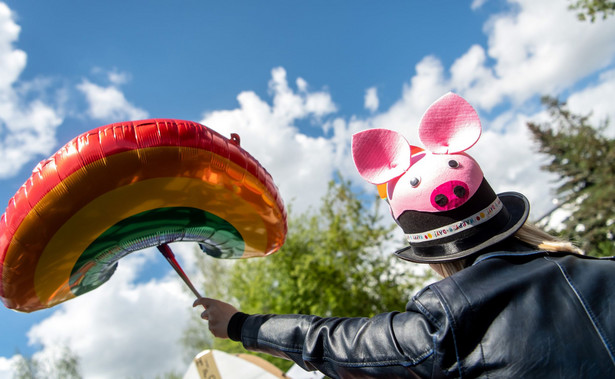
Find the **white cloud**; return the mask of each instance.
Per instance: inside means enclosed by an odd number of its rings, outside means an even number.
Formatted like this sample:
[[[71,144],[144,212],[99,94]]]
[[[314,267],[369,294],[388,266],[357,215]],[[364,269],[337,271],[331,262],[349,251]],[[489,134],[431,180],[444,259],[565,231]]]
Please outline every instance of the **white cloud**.
[[[573,94],[567,100],[567,104],[572,112],[585,115],[591,113],[590,122],[594,125],[598,125],[606,119],[610,121],[606,132],[611,138],[615,137],[615,108],[613,105],[613,99],[615,99],[615,70],[611,70],[600,75],[598,83]]]
[[[43,90],[40,86],[44,81],[27,83],[18,81],[19,77],[25,68],[27,57],[24,51],[16,49],[13,45],[18,39],[20,28],[14,21],[12,12],[4,3],[0,3],[0,179],[14,176],[24,165],[37,157],[49,154],[55,145],[55,131],[62,121],[61,112],[39,100],[25,101],[26,96],[32,91]]]
[[[336,107],[328,93],[323,91],[309,92],[306,80],[297,79],[298,92],[293,91],[288,85],[284,68],[274,68],[272,72],[269,88],[272,99],[272,106],[252,92],[241,92],[237,98],[240,107],[235,109],[214,111],[205,115],[201,122],[205,125],[228,137],[232,133],[238,133],[241,138],[241,146],[257,159],[271,174],[283,197],[287,203],[294,201],[297,211],[305,210],[306,205],[315,204],[324,194],[334,169],[334,147],[331,140],[321,137],[310,136],[299,131],[295,123],[302,120],[317,122],[323,117],[335,112]]]
[[[17,40],[21,29],[14,21],[12,12],[5,3],[0,3],[0,54],[2,58],[0,61],[0,71],[2,74],[0,77],[0,88],[4,90],[9,89],[18,78],[26,64],[27,57],[24,51],[18,50],[13,47],[13,43]]]
[[[190,317],[193,297],[185,291],[183,282],[171,271],[164,278],[136,284],[135,279],[146,261],[152,259],[157,252],[152,250],[132,254],[120,260],[118,268],[110,280],[99,288],[59,306],[51,316],[31,328],[28,335],[31,344],[40,344],[44,347],[38,356],[52,355],[59,346],[66,346],[79,355],[82,374],[88,378],[152,377],[173,371],[183,373],[192,357],[184,351],[179,341]],[[174,252],[184,268],[192,267],[193,244],[174,244]],[[202,328],[207,328],[206,322]]]
[[[420,145],[418,138],[418,124],[422,115],[430,104],[449,90],[444,77],[444,69],[440,61],[431,55],[422,59],[416,66],[416,73],[411,79],[409,83],[403,85],[401,98],[386,110],[363,119],[353,116],[347,121],[340,118],[326,124],[327,127],[334,131],[331,141],[335,144],[336,158],[336,167],[349,179],[367,190],[375,191],[374,186],[361,179],[354,165],[350,151],[350,145],[352,134],[364,130],[372,128],[381,128],[394,130],[404,135],[412,145]]]
[[[451,89],[444,77],[444,69],[440,61],[432,56],[426,56],[415,67],[416,73],[411,79],[409,83],[404,84],[402,89],[401,98],[388,109],[362,120],[352,116],[349,125],[351,134],[368,128],[382,128],[394,130],[406,136],[411,144],[419,145],[417,130],[418,124],[422,115],[431,103]],[[351,143],[349,135],[346,143]]]
[[[106,122],[112,122],[143,119],[148,117],[148,113],[130,103],[125,97],[117,85],[123,83],[127,78],[125,74],[112,72],[108,75],[112,85],[105,87],[94,84],[85,78],[77,87],[86,97],[89,108],[87,114],[94,119]]]
[[[530,220],[535,220],[541,217],[553,207],[553,184],[557,179],[556,175],[541,170],[540,166],[545,163],[545,157],[536,154],[536,147],[527,128],[528,117],[519,113],[506,113],[491,122],[492,128],[484,130],[477,145],[468,151],[480,164],[487,179],[496,192],[516,191],[522,193],[529,199],[531,206]]]
[[[481,7],[489,0],[473,0],[471,5],[471,9],[475,10]]]
[[[508,98],[519,104],[537,94],[554,94],[568,87],[590,74],[612,63],[615,50],[615,23],[612,18],[594,23],[579,22],[574,13],[568,10],[566,5],[559,0],[510,0],[512,10],[492,16],[485,28],[488,38],[488,50],[478,45],[471,47],[465,55],[459,58],[451,68],[451,83],[477,106],[489,109]]]
[[[15,364],[16,357],[15,356],[11,358],[0,357],[0,379],[12,379],[13,377],[14,364]]]
[[[131,76],[127,73],[123,72],[116,71],[118,70],[114,70],[108,73],[108,75],[109,80],[112,84],[117,85],[121,85],[129,81],[130,77]]]
[[[376,87],[371,87],[366,90],[364,100],[364,107],[372,112],[374,112],[378,109],[379,105],[379,100]]]

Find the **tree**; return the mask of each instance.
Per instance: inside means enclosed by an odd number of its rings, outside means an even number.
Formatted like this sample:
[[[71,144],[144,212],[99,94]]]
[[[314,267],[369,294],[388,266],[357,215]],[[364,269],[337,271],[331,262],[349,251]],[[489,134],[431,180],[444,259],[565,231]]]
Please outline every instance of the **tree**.
[[[27,358],[20,354],[16,354],[16,359],[13,365],[13,379],[36,379],[36,373],[38,369],[37,361],[31,358]]]
[[[551,97],[543,97],[542,101],[547,108],[552,120],[546,124],[527,123],[540,152],[550,156],[550,162],[542,169],[559,174],[562,180],[557,189],[560,204],[565,205],[572,209],[570,216],[565,222],[564,236],[580,244],[585,251],[593,255],[611,255],[615,253],[613,226],[615,222],[615,140],[605,137],[603,133],[608,124],[607,120],[597,127],[588,124],[590,115],[577,115],[570,112],[565,103]]]
[[[35,356],[27,358],[17,353],[17,359],[14,365],[14,379],[21,379],[76,379],[81,378],[79,366],[79,357],[74,353],[68,347],[64,346],[54,350],[51,356]]]
[[[242,311],[249,313],[291,313],[314,314],[324,316],[372,316],[381,312],[403,309],[413,293],[424,284],[428,276],[411,274],[412,264],[400,262],[390,254],[396,244],[391,242],[394,224],[382,222],[377,204],[383,204],[379,199],[371,209],[358,199],[359,195],[352,191],[349,183],[341,179],[331,183],[319,209],[292,218],[289,222],[289,230],[285,244],[279,252],[267,258],[238,261],[228,267],[224,288],[226,299],[239,306]],[[213,347],[232,352],[244,351],[240,344],[223,340],[211,341],[204,338],[201,346]],[[268,356],[263,356],[282,368],[289,367],[289,362]],[[195,341],[194,328],[190,328],[191,340]],[[205,329],[201,320],[197,328]],[[218,265],[216,275],[221,272]],[[371,198],[365,203],[372,204]]]
[[[577,16],[579,20],[584,21],[588,19],[592,22],[595,22],[596,18],[599,14],[602,14],[602,19],[605,19],[609,16],[615,13],[615,0],[574,0],[573,4],[569,5],[569,9],[578,11]]]

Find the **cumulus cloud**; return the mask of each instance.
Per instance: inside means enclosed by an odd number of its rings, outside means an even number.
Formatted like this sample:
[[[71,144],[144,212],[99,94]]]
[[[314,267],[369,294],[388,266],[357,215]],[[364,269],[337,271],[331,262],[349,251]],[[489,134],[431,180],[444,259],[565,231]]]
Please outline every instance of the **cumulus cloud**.
[[[583,23],[578,21],[574,12],[570,12],[560,0],[535,1],[531,0],[510,0],[512,10],[493,15],[484,27],[488,37],[488,45],[486,50],[481,46],[473,46],[451,66],[451,84],[458,90],[465,94],[475,104],[485,109],[490,109],[507,99],[520,103],[537,94],[554,94],[568,87],[590,74],[612,63],[615,50],[615,23],[611,20],[600,20],[595,23]]]
[[[129,102],[125,97],[122,91],[120,90],[119,85],[125,83],[128,78],[126,74],[113,71],[108,74],[108,78],[112,85],[104,87],[93,83],[87,79],[83,79],[81,83],[76,88],[85,95],[88,106],[87,114],[94,119],[106,122],[121,120],[135,120],[147,118],[149,114],[144,110],[139,108]]]
[[[578,92],[574,93],[567,99],[567,103],[571,111],[577,114],[591,114],[590,121],[593,125],[598,125],[606,120],[610,121],[609,122],[606,132],[611,138],[615,137],[615,108],[613,105],[613,99],[615,99],[615,70],[610,70],[601,74],[597,83],[593,84]]]
[[[19,82],[19,78],[26,65],[27,57],[25,52],[14,47],[19,35],[20,28],[15,22],[11,11],[4,3],[0,3],[0,179],[14,176],[24,165],[37,157],[44,156],[51,152],[55,144],[55,135],[56,129],[62,122],[61,112],[49,105],[38,99],[27,101],[27,95],[34,90],[42,90],[41,85],[44,81],[34,81],[30,83]]]
[[[418,138],[416,132],[418,124],[423,113],[431,103],[450,90],[450,86],[447,82],[445,78],[444,68],[439,60],[433,56],[427,56],[420,61],[415,67],[416,74],[410,79],[409,83],[404,83],[402,91],[401,98],[388,109],[379,114],[375,115],[368,120],[370,127],[385,128],[395,130],[405,135],[411,141],[417,142]]]
[[[118,86],[128,82],[130,80],[130,76],[129,74],[124,72],[120,72],[116,70],[113,70],[108,73],[108,78],[111,83]]]
[[[283,68],[279,67],[272,70],[269,85],[269,91],[272,98],[270,104],[251,91],[242,92],[237,96],[238,108],[227,110],[217,110],[205,114],[201,122],[228,137],[232,133],[238,133],[241,138],[241,145],[255,157],[272,175],[284,199],[297,205],[296,211],[304,210],[306,205],[315,204],[325,193],[328,181],[332,176],[335,165],[335,157],[334,144],[323,136],[312,136],[301,132],[296,124],[301,121],[319,122],[324,117],[336,111],[336,107],[327,91],[309,91],[307,83],[304,79],[297,79],[297,90],[293,90],[288,84],[286,72]],[[314,129],[315,135],[322,134],[318,129]]]
[[[364,107],[372,112],[374,112],[378,109],[379,105],[379,100],[376,87],[371,87],[366,90],[364,100]]]
[[[471,4],[471,9],[475,10],[483,6],[488,0],[473,0]]]
[[[0,358],[0,379],[12,379],[13,377],[13,369],[16,359],[16,357],[9,358],[1,357]]]

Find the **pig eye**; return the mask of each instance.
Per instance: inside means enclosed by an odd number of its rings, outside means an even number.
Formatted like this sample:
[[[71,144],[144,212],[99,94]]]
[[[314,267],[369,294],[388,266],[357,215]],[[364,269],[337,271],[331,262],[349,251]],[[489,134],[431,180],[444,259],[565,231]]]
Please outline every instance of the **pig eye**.
[[[455,160],[449,160],[448,163],[449,167],[454,168],[458,168],[459,166],[459,162]]]
[[[413,177],[410,181],[410,185],[415,188],[420,184],[420,177]]]

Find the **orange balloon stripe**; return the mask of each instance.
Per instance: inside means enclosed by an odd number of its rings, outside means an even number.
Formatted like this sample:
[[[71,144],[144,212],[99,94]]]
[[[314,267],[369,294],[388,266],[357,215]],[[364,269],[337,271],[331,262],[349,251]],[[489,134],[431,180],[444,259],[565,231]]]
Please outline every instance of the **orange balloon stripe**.
[[[107,188],[99,176],[94,181],[91,174],[87,175],[89,185],[80,182],[86,175],[82,170],[84,166],[104,168],[108,157],[121,153],[161,146],[193,147],[198,150],[202,149],[210,151],[215,155],[210,161],[212,171],[216,167],[222,169],[220,175],[225,175],[243,184],[258,195],[260,187],[264,185],[266,195],[261,199],[276,210],[262,216],[270,221],[283,219],[283,234],[286,234],[285,214],[283,203],[271,178],[257,161],[239,148],[238,144],[231,142],[214,131],[194,122],[168,119],[154,119],[140,121],[110,124],[83,134],[72,140],[49,159],[35,168],[32,175],[9,202],[6,212],[0,219],[0,265],[4,265],[10,244],[19,245],[24,253],[31,252],[20,258],[22,265],[33,264],[37,258],[34,253],[41,246],[27,238],[21,240],[15,235],[25,218],[37,219],[38,232],[49,238],[56,228],[53,224],[49,225],[49,215],[44,212],[52,203],[55,208],[67,208],[58,210],[59,214],[75,206],[67,201],[62,206],[43,199],[53,192],[52,199],[74,196],[72,188],[79,187],[86,191],[95,191],[100,188]],[[149,164],[147,154],[142,154],[138,159],[128,162],[126,171],[143,169],[139,164]],[[0,296],[5,296],[5,286],[11,287],[3,277],[6,270],[0,270]],[[134,179],[129,177],[115,184],[122,185]],[[277,240],[269,245],[273,246],[281,243]],[[230,160],[234,165],[226,164]]]
[[[279,208],[283,209],[282,200],[277,193],[276,187],[256,160],[247,158],[240,148],[216,132],[194,122],[168,119],[153,119],[140,121],[110,124],[85,133],[73,139],[58,151],[54,156],[38,165],[31,176],[10,201],[5,214],[0,222],[4,226],[0,238],[0,264],[2,264],[6,248],[6,244],[30,210],[50,191],[54,189],[75,172],[85,166],[98,161],[104,164],[104,158],[119,153],[139,149],[162,146],[181,146],[207,150],[232,161],[239,166],[239,170],[229,170],[228,174],[240,181],[245,171],[264,183],[269,193],[273,194],[275,202]]]
[[[153,148],[127,151],[94,162],[70,175],[54,188],[36,204],[15,233],[5,256],[2,281],[3,285],[3,297],[22,303],[27,296],[22,283],[28,288],[32,288],[34,268],[38,263],[39,255],[45,248],[48,242],[62,225],[78,210],[100,195],[131,183],[158,177],[186,176],[203,180],[223,190],[239,193],[246,201],[257,204],[265,198],[267,204],[276,204],[275,200],[257,179],[235,164],[209,151],[188,148],[157,147]],[[263,210],[263,220],[271,226],[273,222],[282,220],[283,209],[276,208],[272,210]],[[268,245],[275,249],[283,244],[283,235],[269,236]],[[226,168],[244,181],[231,180]],[[120,178],[115,183],[111,178]],[[87,174],[88,180],[82,178]]]

